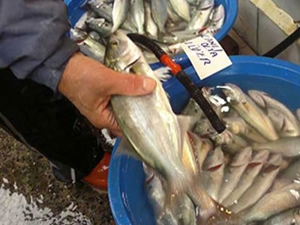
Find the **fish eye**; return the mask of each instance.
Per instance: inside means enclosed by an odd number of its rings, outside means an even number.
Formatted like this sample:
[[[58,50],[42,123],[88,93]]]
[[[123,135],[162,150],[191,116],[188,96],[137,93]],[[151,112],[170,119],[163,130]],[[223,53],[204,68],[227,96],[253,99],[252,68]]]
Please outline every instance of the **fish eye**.
[[[118,46],[118,41],[114,40],[110,42],[111,46],[116,47]]]

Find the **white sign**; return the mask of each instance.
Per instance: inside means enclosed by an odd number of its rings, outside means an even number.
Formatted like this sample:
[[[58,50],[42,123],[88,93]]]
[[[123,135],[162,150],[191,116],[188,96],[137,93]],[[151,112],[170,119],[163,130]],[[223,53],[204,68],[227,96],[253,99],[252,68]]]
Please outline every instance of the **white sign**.
[[[218,41],[214,39],[211,35],[204,35],[185,42],[181,44],[182,49],[184,50],[191,62],[201,80],[202,80],[232,65],[231,61],[224,50],[218,42]]]

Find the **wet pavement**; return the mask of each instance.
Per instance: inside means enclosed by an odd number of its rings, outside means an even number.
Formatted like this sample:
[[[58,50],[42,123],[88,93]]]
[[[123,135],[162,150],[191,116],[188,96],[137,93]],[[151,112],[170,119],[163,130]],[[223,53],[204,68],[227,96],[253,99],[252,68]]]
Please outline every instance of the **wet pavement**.
[[[0,129],[0,225],[33,225],[37,224],[42,225],[63,225],[67,224],[78,225],[109,225],[114,224],[110,209],[107,195],[103,194],[98,194],[85,184],[74,184],[67,186],[55,179],[52,174],[48,161],[42,156],[34,151],[30,150]]]

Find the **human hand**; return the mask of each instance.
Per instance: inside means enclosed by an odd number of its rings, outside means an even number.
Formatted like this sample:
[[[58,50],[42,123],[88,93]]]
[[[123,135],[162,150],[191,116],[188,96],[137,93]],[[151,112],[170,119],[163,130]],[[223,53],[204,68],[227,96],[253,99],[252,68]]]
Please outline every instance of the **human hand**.
[[[64,71],[58,87],[59,92],[66,96],[89,121],[96,127],[100,129],[102,128],[106,128],[116,135],[121,136],[122,134],[115,118],[109,106],[109,102],[112,95],[125,95],[130,96],[145,95],[150,93],[154,90],[156,83],[154,80],[144,76],[138,76],[131,74],[126,74],[120,73],[106,67],[97,61],[85,56],[80,53],[75,53],[70,59]]]

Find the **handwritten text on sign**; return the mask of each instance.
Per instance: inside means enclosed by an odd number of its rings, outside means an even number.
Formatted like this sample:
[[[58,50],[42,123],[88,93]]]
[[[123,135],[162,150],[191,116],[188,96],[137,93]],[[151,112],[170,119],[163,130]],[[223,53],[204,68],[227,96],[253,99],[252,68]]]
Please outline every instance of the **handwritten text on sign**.
[[[201,79],[204,79],[224,69],[233,64],[229,58],[226,53],[220,45],[212,36],[208,35],[203,35],[205,36],[198,37],[194,39],[187,41],[181,45],[181,46],[191,61],[193,66]]]

